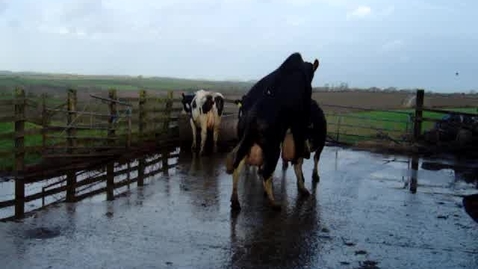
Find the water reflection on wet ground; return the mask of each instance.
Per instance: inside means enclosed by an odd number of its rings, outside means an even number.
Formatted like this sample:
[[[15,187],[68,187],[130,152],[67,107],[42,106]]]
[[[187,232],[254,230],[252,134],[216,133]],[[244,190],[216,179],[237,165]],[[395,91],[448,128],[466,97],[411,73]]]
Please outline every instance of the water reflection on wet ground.
[[[437,169],[425,170],[429,162],[441,163],[436,160],[416,160],[419,168],[415,174],[410,169],[413,159],[391,155],[387,156],[327,147],[320,163],[321,182],[314,188],[311,182],[312,160],[308,160],[304,166],[307,188],[314,193],[308,200],[298,199],[294,172],[290,168],[283,174],[279,164],[274,177],[274,190],[276,197],[284,205],[281,212],[271,211],[263,194],[262,185],[253,168],[246,172],[238,187],[242,210],[238,215],[230,213],[229,202],[232,180],[224,171],[224,155],[194,158],[187,152],[181,154],[178,166],[166,175],[160,175],[142,188],[132,188],[131,193],[110,202],[92,199],[75,204],[63,204],[47,209],[20,223],[0,223],[0,260],[3,268],[358,268],[478,268],[478,225],[463,211],[460,195],[478,192],[475,179],[464,180],[450,165]],[[416,194],[410,191],[411,177],[416,177]]]

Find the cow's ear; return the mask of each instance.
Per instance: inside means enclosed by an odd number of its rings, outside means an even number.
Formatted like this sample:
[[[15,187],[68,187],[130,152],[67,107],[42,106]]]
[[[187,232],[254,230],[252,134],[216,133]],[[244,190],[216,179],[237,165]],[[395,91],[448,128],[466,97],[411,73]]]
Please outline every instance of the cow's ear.
[[[185,95],[183,91],[181,94],[184,99]]]
[[[314,72],[316,71],[319,65],[319,62],[316,58],[313,64],[313,68]]]

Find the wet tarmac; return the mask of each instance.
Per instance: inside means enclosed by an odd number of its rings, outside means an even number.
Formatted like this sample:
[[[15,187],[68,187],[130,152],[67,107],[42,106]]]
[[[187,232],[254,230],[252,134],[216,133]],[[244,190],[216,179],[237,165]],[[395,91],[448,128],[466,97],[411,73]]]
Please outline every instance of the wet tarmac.
[[[128,195],[121,196],[110,202],[100,196],[74,204],[59,204],[41,211],[19,223],[12,222],[0,223],[0,268],[282,268],[478,268],[478,225],[463,210],[461,195],[478,192],[476,179],[463,179],[448,165],[435,165],[440,162],[447,164],[447,160],[418,160],[418,173],[412,173],[408,158],[326,147],[320,165],[321,182],[314,189],[311,182],[312,160],[308,160],[304,166],[307,187],[313,194],[306,200],[298,199],[294,172],[290,167],[283,176],[279,162],[274,179],[274,192],[284,209],[280,212],[271,211],[263,194],[262,185],[252,168],[238,184],[242,212],[231,215],[229,201],[232,183],[231,176],[225,173],[224,154],[208,157],[198,157],[193,160],[190,153],[182,153],[178,160],[179,165],[167,175],[159,175],[142,188],[133,187]],[[416,193],[410,192],[410,175],[417,175]]]

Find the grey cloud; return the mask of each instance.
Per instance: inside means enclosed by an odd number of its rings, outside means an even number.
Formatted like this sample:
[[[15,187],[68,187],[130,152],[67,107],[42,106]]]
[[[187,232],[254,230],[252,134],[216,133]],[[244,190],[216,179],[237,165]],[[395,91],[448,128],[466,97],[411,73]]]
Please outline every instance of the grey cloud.
[[[0,14],[2,14],[6,11],[8,7],[7,2],[7,0],[0,0]]]

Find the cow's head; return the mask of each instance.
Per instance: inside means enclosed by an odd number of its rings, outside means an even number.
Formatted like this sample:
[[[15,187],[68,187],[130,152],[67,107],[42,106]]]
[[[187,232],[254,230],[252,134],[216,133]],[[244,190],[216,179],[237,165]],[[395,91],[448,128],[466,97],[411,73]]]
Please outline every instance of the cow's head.
[[[214,99],[214,100],[219,117],[220,115],[221,117],[224,109],[224,98],[220,93],[216,93]]]
[[[193,99],[195,96],[195,94],[187,94],[187,96],[184,92],[180,95],[182,95],[182,99],[181,101],[183,105],[183,108],[186,113],[190,114],[192,110],[191,105],[191,103]]]
[[[318,59],[315,59],[313,63],[307,62],[304,63],[306,68],[307,75],[310,81],[308,82],[311,83],[314,77],[314,75],[319,66],[319,62]]]

